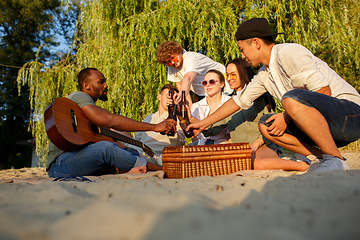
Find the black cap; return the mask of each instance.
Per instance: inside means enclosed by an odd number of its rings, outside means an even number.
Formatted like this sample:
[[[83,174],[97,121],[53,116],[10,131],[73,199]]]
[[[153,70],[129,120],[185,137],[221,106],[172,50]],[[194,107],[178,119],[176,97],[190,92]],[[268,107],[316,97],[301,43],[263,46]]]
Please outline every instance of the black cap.
[[[266,18],[254,18],[247,21],[246,21],[239,26],[235,35],[237,41],[257,37],[265,37],[272,36],[280,34],[285,34],[283,33],[272,33],[271,28]]]

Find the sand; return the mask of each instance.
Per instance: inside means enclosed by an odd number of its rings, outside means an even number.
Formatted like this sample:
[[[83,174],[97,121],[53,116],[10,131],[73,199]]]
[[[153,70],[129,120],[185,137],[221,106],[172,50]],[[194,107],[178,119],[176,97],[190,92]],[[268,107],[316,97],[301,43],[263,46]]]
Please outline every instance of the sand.
[[[99,178],[90,178],[94,182],[54,182],[46,174],[44,168],[11,169],[0,171],[0,239],[105,239],[265,239],[360,239],[360,153],[343,153],[348,160],[351,170],[346,172],[342,171],[333,171],[321,173],[312,172],[303,174],[296,172],[275,171],[253,172],[252,176],[220,177],[203,177],[187,179],[162,179],[161,171],[141,179],[127,179],[132,176],[106,176]]]

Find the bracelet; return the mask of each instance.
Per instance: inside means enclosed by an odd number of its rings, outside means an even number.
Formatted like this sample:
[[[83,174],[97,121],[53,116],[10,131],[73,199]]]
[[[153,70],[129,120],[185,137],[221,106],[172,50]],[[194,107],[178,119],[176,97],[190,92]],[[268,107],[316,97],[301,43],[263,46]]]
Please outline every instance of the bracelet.
[[[291,122],[285,117],[284,111],[282,114],[284,119],[287,125],[288,124]]]

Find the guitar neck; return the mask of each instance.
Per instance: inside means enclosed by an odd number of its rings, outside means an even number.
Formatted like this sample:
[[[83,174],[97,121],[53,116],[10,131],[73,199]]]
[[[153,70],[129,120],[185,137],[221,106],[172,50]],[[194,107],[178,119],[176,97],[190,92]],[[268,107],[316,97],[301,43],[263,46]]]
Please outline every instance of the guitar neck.
[[[101,134],[105,135],[114,139],[119,140],[123,142],[125,142],[139,147],[143,147],[143,143],[134,139],[123,135],[116,132],[112,131],[109,129],[99,126],[100,130],[101,130]]]

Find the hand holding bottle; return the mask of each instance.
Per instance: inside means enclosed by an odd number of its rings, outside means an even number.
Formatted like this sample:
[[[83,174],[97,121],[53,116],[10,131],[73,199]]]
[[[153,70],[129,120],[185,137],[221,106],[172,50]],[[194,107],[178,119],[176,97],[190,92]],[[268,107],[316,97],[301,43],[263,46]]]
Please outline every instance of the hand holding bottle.
[[[177,111],[176,106],[174,102],[174,89],[170,89],[169,92],[169,97],[167,101],[168,105],[167,104],[168,110],[168,118],[166,119],[171,119],[175,121],[175,128],[173,128],[166,134],[169,136],[174,136],[176,131],[176,122],[177,124],[176,111]],[[165,135],[165,133],[163,132],[160,133],[163,135]]]
[[[193,136],[194,136],[194,134],[192,130],[190,130],[186,131],[186,129],[190,124],[189,118],[188,115],[188,108],[186,105],[187,102],[185,98],[185,91],[182,91],[181,101],[179,102],[178,107],[178,111],[177,115],[179,119],[182,130],[183,130],[186,137],[189,138]]]

